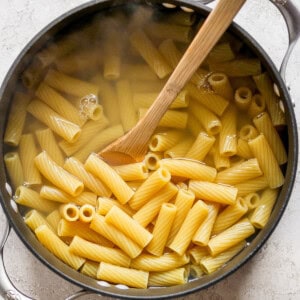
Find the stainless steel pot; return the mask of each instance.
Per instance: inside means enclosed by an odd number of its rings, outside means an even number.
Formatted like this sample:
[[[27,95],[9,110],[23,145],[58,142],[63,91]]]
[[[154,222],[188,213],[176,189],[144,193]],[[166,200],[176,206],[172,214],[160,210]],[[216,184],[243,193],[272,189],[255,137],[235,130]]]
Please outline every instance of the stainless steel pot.
[[[100,293],[109,296],[131,299],[163,298],[179,296],[203,289],[221,280],[239,268],[259,250],[274,230],[284,211],[289,199],[295,179],[297,163],[298,147],[297,130],[292,101],[289,96],[288,89],[284,82],[286,67],[292,50],[300,35],[300,6],[298,0],[273,0],[274,5],[280,10],[286,21],[289,33],[289,47],[285,56],[279,73],[270,59],[260,46],[246,32],[236,25],[231,26],[230,30],[242,39],[260,59],[274,81],[281,96],[287,116],[287,133],[288,155],[289,159],[286,170],[286,182],[282,189],[268,225],[255,236],[250,245],[223,268],[211,275],[190,282],[184,285],[167,288],[159,288],[143,290],[131,289],[123,289],[113,286],[101,286],[94,279],[83,276],[76,271],[71,269],[48,252],[37,240],[29,228],[25,225],[21,215],[17,211],[8,185],[4,168],[0,170],[1,203],[9,221],[6,226],[4,238],[0,242],[0,295],[7,299],[30,299],[15,288],[7,276],[3,260],[3,248],[12,226],[27,247],[48,267],[66,279],[82,287],[85,291],[81,291],[67,299],[74,299],[83,294],[90,292]],[[104,8],[121,5],[128,1],[122,0],[91,1],[78,7],[55,20],[43,30],[28,44],[15,61],[4,81],[0,91],[0,131],[3,136],[7,114],[11,97],[14,91],[14,87],[20,75],[31,59],[32,55],[54,35],[67,25]],[[204,5],[212,0],[194,1],[185,0],[181,1],[173,0],[166,1],[154,0],[135,0],[136,3],[147,3],[151,5],[161,5],[164,1],[172,5],[185,7],[194,10],[200,14],[207,15],[208,10]],[[3,158],[3,144],[0,144],[0,157]]]

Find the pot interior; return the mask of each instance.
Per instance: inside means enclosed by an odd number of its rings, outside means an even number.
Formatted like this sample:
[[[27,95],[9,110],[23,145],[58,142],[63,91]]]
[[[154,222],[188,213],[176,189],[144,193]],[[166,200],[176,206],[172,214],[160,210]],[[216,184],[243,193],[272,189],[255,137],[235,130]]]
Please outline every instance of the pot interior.
[[[294,113],[287,90],[271,60],[259,45],[245,32],[236,25],[232,25],[229,31],[233,38],[243,43],[243,53],[260,59],[264,70],[268,73],[278,87],[285,113],[287,126],[283,127],[280,132],[288,154],[288,161],[283,170],[286,180],[280,191],[276,204],[273,209],[269,222],[263,229],[249,239],[247,247],[221,268],[213,273],[197,279],[191,279],[187,284],[170,287],[152,288],[141,290],[108,284],[88,277],[70,268],[46,250],[37,240],[35,236],[25,224],[23,218],[24,214],[27,210],[21,207],[17,210],[7,187],[8,178],[4,168],[1,168],[1,203],[13,227],[27,247],[45,264],[55,272],[74,283],[91,290],[110,296],[133,299],[175,297],[196,291],[207,287],[219,281],[236,270],[258,251],[273,231],[280,219],[289,199],[295,178],[297,159],[297,136]],[[15,61],[3,83],[0,95],[1,99],[0,106],[1,115],[0,132],[4,135],[10,103],[16,90],[24,91],[24,85],[38,85],[40,78],[44,77],[48,69],[41,67],[37,74],[28,73],[28,69],[36,62],[35,58],[45,49],[51,48],[53,41],[59,43],[66,37],[75,36],[75,46],[84,48],[98,36],[102,27],[98,26],[104,19],[110,29],[116,25],[116,17],[121,19],[129,15],[139,7],[144,9],[143,19],[136,21],[144,23],[154,10],[155,17],[158,22],[176,12],[181,11],[178,7],[172,10],[163,7],[161,3],[167,1],[135,1],[129,4],[125,1],[116,1],[92,1],[70,11],[53,22],[38,34],[25,48]],[[169,1],[172,5],[189,7],[195,11],[194,15],[198,22],[207,16],[208,9],[191,1]],[[1,159],[11,148],[1,143],[0,153]],[[39,62],[40,64],[47,63],[47,57],[42,56]],[[181,43],[182,50],[187,46],[183,43],[189,43],[189,35],[186,42]],[[89,78],[93,75],[87,72],[83,78]],[[101,51],[106,47],[98,41]],[[125,54],[135,56],[131,49]],[[122,35],[123,28],[118,27]],[[136,26],[133,21],[131,26]],[[71,42],[69,47],[74,47]],[[92,59],[92,53],[88,58]]]

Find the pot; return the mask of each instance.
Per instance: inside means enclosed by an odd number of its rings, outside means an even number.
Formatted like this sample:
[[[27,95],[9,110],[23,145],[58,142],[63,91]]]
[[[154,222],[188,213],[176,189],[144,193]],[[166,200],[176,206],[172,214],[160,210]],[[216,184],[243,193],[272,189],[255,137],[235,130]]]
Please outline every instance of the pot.
[[[52,270],[66,279],[89,291],[115,297],[131,299],[166,298],[177,297],[203,289],[221,280],[239,268],[259,250],[271,234],[279,222],[288,202],[295,179],[297,164],[298,147],[297,130],[292,101],[288,92],[288,88],[283,81],[288,60],[291,52],[300,35],[300,11],[293,1],[278,0],[274,3],[285,17],[289,32],[290,45],[282,64],[280,74],[276,69],[273,63],[261,47],[243,30],[235,24],[231,26],[230,31],[240,37],[259,58],[275,83],[278,91],[281,96],[287,118],[287,134],[286,142],[288,146],[288,154],[289,160],[286,167],[286,181],[281,191],[267,226],[254,237],[249,246],[245,249],[220,270],[212,274],[180,286],[142,290],[132,289],[122,289],[112,285],[106,286],[99,285],[96,280],[83,276],[63,263],[48,252],[37,240],[34,235],[25,224],[21,215],[16,208],[6,177],[5,170],[1,167],[0,174],[1,204],[9,221],[5,230],[5,235],[1,243],[0,277],[1,277],[0,294],[9,299],[30,299],[17,290],[12,284],[6,274],[3,259],[3,248],[11,226],[19,236],[24,243],[32,252],[37,257]],[[21,73],[28,64],[31,58],[37,51],[44,44],[54,35],[67,25],[104,8],[120,5],[128,1],[119,0],[115,1],[105,0],[103,1],[92,1],[80,6],[60,17],[50,24],[43,30],[28,44],[17,58],[8,73],[2,85],[0,92],[0,108],[1,116],[0,131],[3,136],[6,117],[14,87]],[[186,7],[193,10],[202,15],[206,16],[209,10],[202,4],[186,0],[181,1],[171,0],[167,4]],[[161,5],[163,1],[156,0],[152,1],[135,0],[136,3],[150,3],[156,5]],[[3,145],[1,142],[0,151],[0,157],[3,158]],[[73,299],[86,292],[81,292],[68,299]],[[212,1],[199,1],[205,4]]]

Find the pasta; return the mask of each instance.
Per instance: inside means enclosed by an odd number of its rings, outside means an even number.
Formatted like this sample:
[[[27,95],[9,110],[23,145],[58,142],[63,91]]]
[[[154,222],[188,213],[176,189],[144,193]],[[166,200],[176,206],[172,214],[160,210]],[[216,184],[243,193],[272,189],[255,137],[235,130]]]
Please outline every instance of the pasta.
[[[103,262],[110,263],[116,265],[127,267],[130,265],[130,258],[125,254],[121,250],[107,247],[98,245],[91,242],[85,240],[77,236],[75,236],[72,241],[69,247],[69,251],[74,254],[97,262]]]
[[[65,93],[78,97],[83,97],[87,95],[92,94],[97,96],[98,94],[99,89],[97,85],[89,83],[62,73],[57,71],[53,69],[50,69],[47,74],[45,78],[45,82],[50,86],[64,93]]]
[[[255,228],[253,226],[247,218],[243,219],[219,234],[214,237],[211,238],[208,244],[208,248],[211,255],[215,256],[225,251],[241,242],[255,232]]]
[[[56,207],[56,205],[54,202],[46,200],[40,197],[39,193],[27,187],[23,186],[20,186],[16,189],[15,194],[15,199],[16,203],[44,212],[49,212],[53,211]]]
[[[144,247],[148,245],[152,239],[152,234],[150,233],[135,220],[133,219],[129,216],[122,210],[116,206],[113,206],[106,215],[105,218],[105,222],[106,222],[114,226],[130,238],[140,246],[144,248]]]
[[[233,90],[231,85],[229,79],[226,74],[222,73],[214,73],[208,77],[208,82],[211,86],[215,93],[223,97],[227,100],[229,101],[233,99]]]
[[[25,183],[31,185],[37,185],[42,183],[41,175],[34,161],[38,153],[33,134],[25,134],[21,136],[19,144],[19,154],[22,166],[23,174]]]
[[[42,150],[46,151],[49,155],[58,165],[62,166],[64,163],[64,156],[56,141],[55,137],[52,131],[48,128],[47,129],[37,130],[35,133],[36,136],[39,144]]]
[[[77,196],[83,191],[84,187],[83,183],[54,162],[44,150],[39,155],[35,157],[34,162],[41,174],[56,186],[66,192],[73,196]]]
[[[108,280],[115,283],[119,283],[127,285],[132,287],[139,288],[146,288],[147,286],[149,274],[150,273],[139,270],[136,270],[132,268],[126,268],[113,265],[102,262],[101,261],[97,274],[97,279],[106,280]]]
[[[170,271],[160,272],[152,272],[149,274],[148,285],[151,286],[170,286],[174,285],[183,284],[187,282],[187,278],[188,276],[187,272],[185,268],[178,268]]]
[[[24,183],[24,179],[23,170],[20,158],[18,152],[9,152],[5,154],[4,159],[5,165],[11,181],[14,188],[16,188]]]
[[[191,241],[193,236],[200,225],[206,217],[208,213],[208,208],[206,204],[202,201],[198,200],[193,206],[190,210],[174,239],[168,247],[180,255],[183,255],[189,245]]]
[[[174,219],[176,215],[177,209],[175,205],[167,203],[162,204],[162,205],[155,224],[152,234],[153,235],[152,239],[146,248],[149,253],[159,256],[163,254],[164,249],[169,235],[169,233],[173,224]]]
[[[76,205],[72,203],[67,203],[69,204],[64,204],[60,205],[59,210],[60,213],[62,217],[63,218],[68,221],[71,222],[77,221],[79,218],[79,209]]]
[[[209,201],[230,205],[235,204],[238,191],[236,187],[220,184],[213,183],[209,182],[193,180],[190,180],[189,184],[189,188],[195,193],[196,197]]]
[[[91,223],[90,228],[97,232],[112,242],[125,252],[129,257],[134,258],[138,256],[139,256],[142,251],[142,247],[141,247],[136,243],[129,238],[124,234],[113,226],[105,222],[105,218],[103,216],[97,215],[95,213],[95,215]]]
[[[160,168],[150,175],[138,189],[136,192],[129,201],[129,205],[134,209],[136,210],[140,209],[143,205],[147,203],[148,200],[162,188],[169,182],[171,178],[171,174],[169,172],[166,168]]]
[[[63,167],[63,168],[78,178],[83,182],[84,186],[91,190],[91,191],[97,195],[105,196],[108,197],[112,194],[109,188],[101,181],[96,177],[90,173],[86,171],[83,164],[77,159],[74,157],[70,157],[65,160]]]
[[[9,115],[5,131],[4,139],[4,143],[5,143],[12,146],[17,146],[19,143],[21,137],[25,122],[26,118],[26,109],[30,99],[29,95],[24,94],[19,92],[15,94],[13,101],[14,105],[12,105],[12,108],[9,114]]]
[[[83,192],[79,195],[75,197],[74,197],[67,193],[55,187],[51,186],[43,185],[40,190],[40,196],[48,200],[49,200],[61,203],[67,203],[72,202],[79,206],[81,205],[88,204],[95,205],[97,196],[94,194],[90,192]]]
[[[55,255],[67,264],[77,270],[84,264],[85,260],[85,259],[71,253],[68,246],[57,236],[52,231],[47,225],[42,225],[37,228],[36,227],[35,233],[39,241]]]
[[[167,75],[171,73],[171,69],[164,59],[147,36],[142,30],[138,30],[131,34],[130,39],[130,41],[134,47],[138,50],[140,54],[144,59],[157,75],[159,78],[163,78],[167,76]]]
[[[129,200],[134,194],[132,190],[128,186],[125,182],[115,170],[107,164],[99,157],[95,154],[91,154],[86,161],[85,165],[84,165],[87,170],[94,174],[104,182],[110,189],[120,202],[123,204],[129,201]]]
[[[284,182],[284,177],[273,152],[264,135],[260,134],[259,136],[252,140],[248,143],[251,150],[257,159],[266,179],[267,179],[270,188],[276,188],[281,186]]]
[[[59,237],[71,237],[78,236],[85,240],[89,241],[93,243],[99,244],[106,247],[112,247],[113,243],[108,240],[107,239],[91,229],[90,229],[89,225],[79,221],[70,222],[64,219],[60,219],[57,225],[57,229],[56,231]],[[49,215],[47,218],[48,222],[49,220]]]
[[[3,139],[5,144],[3,156],[8,177],[6,181],[13,186],[15,202],[22,207],[19,211],[25,223],[48,250],[67,264],[80,272],[82,277],[89,276],[103,284],[115,284],[119,287],[145,288],[177,285],[212,273],[226,264],[255,238],[254,234],[272,222],[272,214],[277,212],[276,202],[285,178],[288,148],[283,137],[287,131],[284,111],[279,107],[280,101],[274,92],[271,79],[266,72],[262,73],[261,62],[233,35],[225,34],[210,53],[204,62],[178,94],[149,140],[147,153],[135,162],[124,164],[117,159],[110,164],[100,155],[106,146],[129,131],[148,111],[181,58],[194,30],[201,25],[195,13],[190,14],[174,10],[164,15],[158,6],[133,5],[110,9],[79,25],[81,29],[54,39],[54,44],[45,46],[38,50],[33,61],[20,78],[22,87],[12,94],[12,102]]]
[[[129,81],[127,80],[122,80],[117,82],[116,87],[118,98],[118,103],[120,114],[122,124],[125,132],[129,131],[136,123],[137,121],[137,117],[135,109],[133,104],[133,100],[132,93]]]
[[[85,119],[81,118],[79,112],[76,108],[71,102],[67,100],[52,88],[45,83],[41,83],[37,89],[36,92],[36,96],[56,112],[63,117],[71,122],[80,126],[84,125]]]
[[[97,133],[101,132],[108,124],[109,123],[106,117],[104,117],[96,121],[91,120],[85,123],[83,127],[81,129],[81,134],[78,139],[74,142],[70,143],[64,140],[60,141],[59,144],[60,147],[64,152],[67,156],[71,156],[82,148],[93,138],[95,137]]]
[[[67,141],[71,143],[76,141],[80,137],[81,130],[79,126],[65,119],[54,111],[41,101],[37,100],[32,100],[27,107],[27,111],[40,121],[47,125],[50,129]]]

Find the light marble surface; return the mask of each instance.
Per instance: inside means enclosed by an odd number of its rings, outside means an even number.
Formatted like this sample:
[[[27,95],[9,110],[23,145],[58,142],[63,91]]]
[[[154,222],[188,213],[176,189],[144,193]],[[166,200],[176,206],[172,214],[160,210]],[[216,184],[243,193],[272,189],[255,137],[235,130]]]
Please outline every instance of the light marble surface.
[[[300,224],[300,175],[298,171],[295,187],[288,206],[280,223],[269,240],[253,259],[232,275],[209,289],[184,297],[184,299],[220,299],[265,300],[300,299],[300,236],[299,232]],[[0,0],[0,83],[19,52],[34,35],[51,21],[66,11],[85,2],[84,0]],[[11,233],[4,251],[7,270],[14,284],[26,294],[36,299],[51,300],[62,299],[80,289],[50,271],[37,260],[24,246],[15,234]],[[268,0],[249,0],[235,20],[263,45],[278,68],[282,59],[287,46],[287,32],[282,16]],[[287,80],[291,88],[291,94],[296,103],[296,114],[299,122],[300,114],[300,43],[296,48],[288,65]],[[4,223],[4,216],[1,210],[0,215],[0,230]],[[98,299],[97,296],[82,297],[82,299]]]

